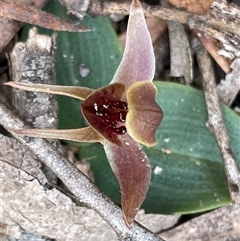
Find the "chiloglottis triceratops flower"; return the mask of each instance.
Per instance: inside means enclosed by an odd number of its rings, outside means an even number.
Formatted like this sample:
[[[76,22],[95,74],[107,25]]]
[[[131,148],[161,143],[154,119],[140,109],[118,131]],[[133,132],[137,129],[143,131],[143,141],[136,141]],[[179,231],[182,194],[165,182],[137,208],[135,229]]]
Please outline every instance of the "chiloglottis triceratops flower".
[[[121,204],[123,212],[123,216],[127,226],[130,227],[146,195],[151,177],[151,169],[149,160],[138,143],[150,147],[156,144],[155,136],[155,132],[161,122],[163,115],[162,111],[155,101],[156,89],[152,82],[155,70],[155,60],[150,35],[147,28],[141,4],[138,0],[133,0],[131,7],[127,31],[126,44],[122,60],[112,80],[109,85],[96,90],[83,87],[39,85],[14,82],[6,83],[10,86],[30,91],[36,91],[63,95],[73,97],[82,100],[81,108],[83,115],[89,124],[89,126],[81,129],[59,130],[22,129],[16,131],[16,133],[35,137],[54,138],[83,142],[99,142],[103,144],[110,165],[118,180],[121,190]]]

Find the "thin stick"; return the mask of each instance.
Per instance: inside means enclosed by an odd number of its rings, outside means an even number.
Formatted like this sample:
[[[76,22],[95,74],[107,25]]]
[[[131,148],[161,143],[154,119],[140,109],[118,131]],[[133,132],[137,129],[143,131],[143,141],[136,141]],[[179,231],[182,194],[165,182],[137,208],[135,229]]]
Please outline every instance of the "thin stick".
[[[158,18],[165,20],[169,20],[178,22],[183,24],[187,24],[191,28],[201,29],[203,24],[213,29],[217,29],[223,31],[240,35],[240,31],[239,24],[233,22],[229,23],[225,21],[220,21],[208,15],[204,16],[195,14],[190,12],[182,11],[177,9],[159,6],[151,6],[146,4],[142,4],[145,11],[146,16],[152,15]],[[125,3],[120,2],[116,2],[104,1],[102,3],[98,0],[92,0],[89,9],[89,13],[93,15],[107,15],[115,13],[115,14],[128,15],[130,7],[130,3],[124,2]]]
[[[205,95],[206,102],[208,113],[208,126],[210,130],[214,135],[220,149],[223,160],[224,169],[228,181],[229,191],[233,202],[240,200],[240,194],[239,196],[240,188],[240,171],[235,159],[229,140],[222,116],[216,86],[211,60],[205,49],[202,47],[198,47],[196,53],[199,66],[201,70],[202,75],[202,79]]]
[[[44,163],[52,169],[77,199],[94,209],[116,232],[120,240],[125,240],[129,239],[133,241],[164,241],[162,239],[140,226],[135,222],[131,230],[127,228],[123,219],[121,209],[115,205],[107,197],[103,195],[89,179],[60,153],[49,143],[42,139],[17,136],[13,131],[12,135],[19,141],[25,145]],[[10,131],[25,128],[27,128],[22,121],[4,105],[0,103],[0,124],[6,129]]]

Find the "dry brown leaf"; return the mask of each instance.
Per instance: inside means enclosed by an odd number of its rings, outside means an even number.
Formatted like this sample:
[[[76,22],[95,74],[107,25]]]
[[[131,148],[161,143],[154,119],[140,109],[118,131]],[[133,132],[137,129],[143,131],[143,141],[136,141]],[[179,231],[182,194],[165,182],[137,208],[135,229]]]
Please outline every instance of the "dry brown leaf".
[[[224,57],[220,55],[219,56],[218,50],[219,52],[219,41],[216,39],[201,31],[196,29],[192,29],[192,30],[196,35],[207,51],[213,58],[216,62],[221,68],[225,73],[229,73],[231,70],[229,61]]]
[[[173,6],[178,8],[182,8],[187,10],[187,11],[202,15],[206,14],[208,9],[210,5],[213,1],[214,0],[167,0],[167,2],[171,4]]]
[[[4,49],[11,40],[23,25],[24,24],[11,19],[7,19],[0,16],[0,28],[1,32],[0,37],[0,52]],[[42,0],[34,1],[34,2],[31,0],[13,0],[10,2],[15,2],[21,4],[38,8],[42,8],[47,1],[48,0]]]
[[[239,217],[240,209],[240,204],[236,203],[235,205],[224,207],[205,214],[189,221],[170,230],[164,232],[160,234],[161,238],[165,238],[168,241],[178,241],[183,240],[194,241],[198,240],[199,241],[210,240],[219,241],[226,240],[233,241],[240,240],[240,215]],[[230,237],[237,237],[235,239]]]
[[[6,224],[7,228],[4,232],[12,237],[18,238],[21,234],[23,230],[43,235],[60,240],[76,240],[80,241],[91,240],[97,240],[101,241],[106,240],[117,240],[116,234],[114,232],[100,216],[91,209],[84,207],[76,206],[71,199],[56,189],[47,190],[35,179],[30,175],[6,163],[2,162],[0,172],[0,192],[3,193],[3,197],[0,203],[0,207],[3,211],[0,216],[0,222]]]
[[[72,24],[65,21],[65,20],[46,12],[41,11],[37,8],[31,7],[17,3],[5,1],[6,0],[2,0],[2,2],[0,2],[0,16],[5,17],[3,18],[13,19],[18,21],[35,25],[45,28],[54,30],[59,31],[80,32],[85,32],[90,30],[86,27],[79,24]]]

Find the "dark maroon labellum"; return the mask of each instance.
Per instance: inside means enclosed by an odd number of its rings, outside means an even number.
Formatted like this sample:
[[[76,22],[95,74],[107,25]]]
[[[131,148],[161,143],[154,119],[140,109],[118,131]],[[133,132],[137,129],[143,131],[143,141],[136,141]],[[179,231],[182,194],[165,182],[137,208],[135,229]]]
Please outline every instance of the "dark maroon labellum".
[[[127,103],[121,100],[125,92],[125,86],[120,83],[115,83],[99,89],[94,92],[85,99],[81,106],[83,115],[92,127],[99,133],[109,141],[120,146],[122,143],[118,136],[126,133],[127,132],[124,122],[125,124],[128,107]]]
[[[102,121],[109,127],[107,129],[114,134],[118,135],[122,135],[126,133],[126,127],[124,126],[120,126],[119,127],[118,122],[120,122],[124,123],[126,120],[126,115],[128,110],[127,103],[123,101],[110,101],[106,100],[104,104],[102,104],[94,103],[93,108],[89,107],[86,108],[88,111],[97,116],[101,117]]]

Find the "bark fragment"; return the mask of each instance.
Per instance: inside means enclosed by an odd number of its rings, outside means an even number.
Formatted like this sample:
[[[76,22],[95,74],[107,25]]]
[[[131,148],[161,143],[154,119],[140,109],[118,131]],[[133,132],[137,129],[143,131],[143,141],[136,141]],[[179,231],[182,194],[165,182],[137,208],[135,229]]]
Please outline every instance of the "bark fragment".
[[[236,97],[239,92],[240,88],[240,58],[236,58],[231,65],[232,71],[228,74],[226,75],[225,80],[221,80],[220,84],[217,87],[217,91],[220,99],[226,104],[230,106],[232,104]]]

